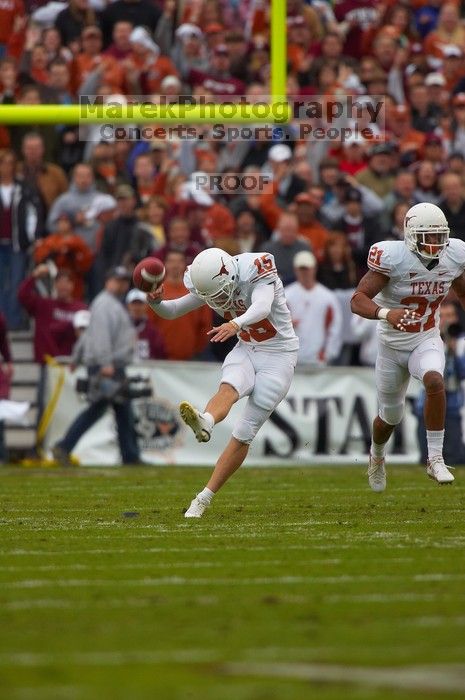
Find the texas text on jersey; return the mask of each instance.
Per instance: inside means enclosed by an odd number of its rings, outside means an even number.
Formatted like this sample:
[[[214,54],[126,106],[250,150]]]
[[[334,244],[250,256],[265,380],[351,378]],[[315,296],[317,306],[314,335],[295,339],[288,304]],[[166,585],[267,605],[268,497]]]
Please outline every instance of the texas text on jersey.
[[[379,321],[379,338],[389,346],[402,350],[412,350],[429,335],[439,336],[439,306],[447,294],[453,281],[462,274],[465,268],[465,242],[458,239],[451,238],[447,247],[440,256],[436,265],[429,270],[414,252],[408,249],[403,241],[382,241],[375,244],[370,248],[368,259],[368,268],[387,276],[390,281],[373,300],[381,307],[390,308],[407,307],[418,313],[422,317],[419,321],[406,327],[407,334],[400,332],[386,321]]]
[[[298,349],[299,342],[293,328],[284,293],[283,285],[277,274],[273,255],[266,253],[244,253],[234,257],[237,264],[238,276],[234,290],[226,306],[222,304],[217,305],[207,299],[207,303],[220,315],[228,321],[244,314],[250,306],[254,289],[261,285],[274,285],[274,298],[270,314],[262,320],[242,328],[238,335],[240,342],[261,346],[268,351],[293,351]],[[186,271],[184,278],[184,284],[193,295],[198,296],[191,278],[191,265]],[[227,275],[228,271],[225,265],[220,264],[217,275]]]

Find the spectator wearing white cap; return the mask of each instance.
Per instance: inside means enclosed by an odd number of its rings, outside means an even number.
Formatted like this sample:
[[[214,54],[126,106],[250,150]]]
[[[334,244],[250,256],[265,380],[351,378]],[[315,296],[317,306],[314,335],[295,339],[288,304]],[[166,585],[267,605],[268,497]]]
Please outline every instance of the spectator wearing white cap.
[[[154,41],[149,33],[144,27],[138,26],[133,29],[130,35],[129,39],[132,46],[132,51],[126,62],[127,64],[127,79],[130,86],[136,94],[151,94],[160,92],[162,80],[168,76],[174,76],[178,77],[178,72],[175,66],[169,57],[161,55],[160,48]]]
[[[340,353],[342,342],[342,316],[338,299],[334,293],[316,281],[317,262],[315,256],[310,251],[300,251],[293,259],[293,264],[297,281],[285,288],[286,299],[290,311],[295,331],[299,339],[298,365],[325,365],[336,359]]]
[[[137,334],[134,360],[137,362],[153,359],[166,359],[166,354],[165,345],[163,337],[159,330],[152,324],[148,322],[148,307],[146,303],[146,294],[140,290],[134,288],[127,293],[126,300],[126,304],[129,315],[133,322]]]
[[[208,70],[209,65],[206,46],[203,33],[199,26],[189,23],[184,23],[175,31],[175,43],[171,51],[171,58],[181,75],[188,75],[189,71],[193,69],[204,72]]]
[[[286,144],[279,143],[272,146],[268,152],[268,161],[262,170],[271,172],[273,179],[273,188],[276,201],[279,206],[285,206],[291,203],[298,194],[306,189],[306,182],[294,174],[293,169],[293,154],[291,148]]]

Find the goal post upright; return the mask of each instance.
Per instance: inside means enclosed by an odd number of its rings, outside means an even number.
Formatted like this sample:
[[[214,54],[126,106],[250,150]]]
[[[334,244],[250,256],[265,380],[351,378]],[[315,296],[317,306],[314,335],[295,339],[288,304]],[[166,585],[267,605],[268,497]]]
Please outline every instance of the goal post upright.
[[[115,116],[115,105],[88,105],[83,104],[69,105],[20,105],[16,104],[0,105],[0,125],[68,125],[79,124],[84,125],[104,123],[121,124],[133,124],[156,123],[162,125],[166,124],[237,123],[285,123],[290,121],[292,110],[286,99],[287,53],[286,0],[271,0],[270,54],[270,99],[268,113],[262,113],[255,109],[253,104],[242,104],[239,109],[231,109],[231,105],[210,104],[206,110],[205,105],[192,105],[178,104],[158,105],[157,116],[146,116],[147,108],[142,105],[120,105],[120,115]],[[263,101],[262,106],[267,107],[267,102]],[[230,115],[223,113],[229,110]]]

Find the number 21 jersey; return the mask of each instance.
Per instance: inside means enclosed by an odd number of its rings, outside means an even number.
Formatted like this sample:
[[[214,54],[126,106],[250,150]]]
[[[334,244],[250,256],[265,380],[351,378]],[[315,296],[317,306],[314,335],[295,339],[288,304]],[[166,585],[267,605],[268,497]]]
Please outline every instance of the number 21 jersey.
[[[234,297],[228,309],[222,309],[212,306],[216,312],[227,320],[240,316],[251,306],[253,290],[260,285],[273,285],[274,291],[274,298],[270,313],[267,318],[248,326],[244,326],[238,335],[240,341],[264,350],[280,352],[298,350],[299,342],[294,330],[289,310],[287,306],[282,283],[277,274],[273,255],[266,253],[245,253],[236,256],[238,267],[238,281]],[[195,290],[190,277],[189,267],[184,275],[184,283],[191,293],[195,295]]]
[[[394,328],[386,321],[378,321],[378,339],[396,350],[412,350],[429,336],[439,336],[439,306],[446,296],[453,281],[462,274],[465,268],[465,242],[451,237],[447,247],[440,256],[438,264],[429,269],[422,263],[418,256],[408,249],[403,241],[382,241],[375,244],[370,248],[367,262],[369,269],[389,277],[390,281],[386,286],[373,300],[380,306],[391,309],[405,307],[417,312],[421,317],[420,321],[407,327],[407,333]]]

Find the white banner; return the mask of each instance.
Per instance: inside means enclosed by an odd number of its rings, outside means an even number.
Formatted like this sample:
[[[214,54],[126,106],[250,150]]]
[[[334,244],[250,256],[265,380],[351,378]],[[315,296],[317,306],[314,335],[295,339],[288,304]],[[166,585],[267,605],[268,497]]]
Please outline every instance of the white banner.
[[[247,463],[251,465],[303,465],[335,463],[366,463],[372,420],[377,411],[373,369],[367,368],[332,367],[322,369],[297,371],[288,395],[262,428],[252,444]],[[137,419],[137,427],[143,460],[155,464],[213,465],[229,439],[234,425],[241,413],[245,399],[235,406],[226,420],[216,426],[210,442],[198,444],[192,433],[180,420],[178,406],[185,399],[202,409],[217,389],[220,376],[220,365],[215,363],[158,361],[132,367],[130,373],[150,378],[154,391],[152,399],[135,399],[133,403]],[[83,464],[112,465],[120,462],[113,412],[109,409],[104,417],[83,436],[73,452]],[[411,409],[420,384],[411,379],[404,418],[390,442],[390,462],[417,462],[419,454],[416,437],[417,421]],[[81,370],[73,374],[67,371],[64,386],[47,435],[46,445],[52,445],[61,438],[72,421],[87,405],[75,392],[76,377],[86,374]],[[53,389],[58,370],[52,367],[49,371],[48,396]]]

